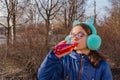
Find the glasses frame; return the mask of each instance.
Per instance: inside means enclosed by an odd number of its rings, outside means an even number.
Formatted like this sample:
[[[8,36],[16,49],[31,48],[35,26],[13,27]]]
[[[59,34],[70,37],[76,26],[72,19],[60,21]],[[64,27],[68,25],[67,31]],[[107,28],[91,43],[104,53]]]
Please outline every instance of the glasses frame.
[[[82,32],[78,32],[77,34],[72,34],[74,33],[70,32],[70,38],[74,38],[81,39],[86,36],[88,36]]]

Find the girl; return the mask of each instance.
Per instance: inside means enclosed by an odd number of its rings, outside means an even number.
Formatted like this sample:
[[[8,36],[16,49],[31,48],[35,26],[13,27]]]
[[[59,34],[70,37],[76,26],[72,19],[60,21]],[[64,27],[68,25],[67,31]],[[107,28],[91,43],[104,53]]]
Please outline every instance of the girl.
[[[71,40],[71,44],[77,43],[77,46],[72,49],[66,53],[61,53],[57,54],[57,50],[58,46],[62,46],[61,45],[66,43],[66,40],[63,41],[52,50],[50,51],[41,65],[38,72],[38,80],[113,80],[111,71],[108,63],[106,62],[104,57],[100,55],[97,51],[100,47],[101,43],[101,40],[99,36],[97,35],[95,27],[93,25],[86,22],[82,22],[84,23],[80,23],[76,25],[75,25],[71,31],[70,36]]]

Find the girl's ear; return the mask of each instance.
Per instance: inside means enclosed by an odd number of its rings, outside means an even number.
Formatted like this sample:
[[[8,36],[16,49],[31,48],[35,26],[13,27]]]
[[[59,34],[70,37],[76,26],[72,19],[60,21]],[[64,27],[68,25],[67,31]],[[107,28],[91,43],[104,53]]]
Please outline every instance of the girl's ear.
[[[78,20],[74,20],[72,24],[72,28],[73,27],[78,24],[80,24],[80,21]]]
[[[94,24],[94,18],[88,18],[86,21],[86,23],[90,24]]]

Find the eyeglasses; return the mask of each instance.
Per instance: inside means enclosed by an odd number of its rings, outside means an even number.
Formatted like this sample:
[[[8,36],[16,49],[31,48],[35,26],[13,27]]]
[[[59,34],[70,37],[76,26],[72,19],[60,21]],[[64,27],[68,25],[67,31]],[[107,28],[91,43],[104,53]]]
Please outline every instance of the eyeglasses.
[[[88,36],[86,35],[82,32],[78,32],[77,34],[71,33],[70,32],[70,37],[73,38],[81,39],[82,38],[85,36]]]

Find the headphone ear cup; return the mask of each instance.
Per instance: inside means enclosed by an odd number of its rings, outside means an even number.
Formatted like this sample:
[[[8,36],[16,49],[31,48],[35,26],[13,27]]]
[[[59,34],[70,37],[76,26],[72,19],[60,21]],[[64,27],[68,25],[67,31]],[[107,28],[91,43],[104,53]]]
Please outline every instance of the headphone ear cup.
[[[98,50],[99,49],[101,45],[101,41],[102,41],[100,37],[101,36],[99,36],[95,34],[92,34],[88,36],[87,41],[87,47],[91,50]]]

